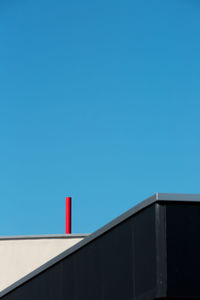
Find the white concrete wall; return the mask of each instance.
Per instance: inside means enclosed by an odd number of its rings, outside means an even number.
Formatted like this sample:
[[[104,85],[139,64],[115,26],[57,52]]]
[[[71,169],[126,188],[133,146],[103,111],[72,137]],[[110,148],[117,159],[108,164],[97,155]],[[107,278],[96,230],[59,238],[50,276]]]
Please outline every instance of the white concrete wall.
[[[6,239],[0,238],[0,291],[1,291],[26,275],[39,267],[48,261],[72,246],[84,238],[80,236],[78,237],[74,236],[69,238],[65,237],[66,238],[51,237],[46,238],[34,238],[26,239],[22,238],[12,239],[14,238]]]

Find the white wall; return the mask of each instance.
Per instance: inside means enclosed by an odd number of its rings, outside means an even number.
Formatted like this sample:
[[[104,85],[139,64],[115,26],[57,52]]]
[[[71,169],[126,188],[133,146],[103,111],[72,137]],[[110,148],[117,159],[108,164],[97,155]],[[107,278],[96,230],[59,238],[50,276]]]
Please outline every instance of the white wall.
[[[15,239],[11,238],[10,239],[2,238],[0,240],[0,291],[1,291],[34,270],[64,251],[83,239],[83,236],[63,237],[58,238],[52,237],[45,238],[32,238],[28,239],[20,238]]]

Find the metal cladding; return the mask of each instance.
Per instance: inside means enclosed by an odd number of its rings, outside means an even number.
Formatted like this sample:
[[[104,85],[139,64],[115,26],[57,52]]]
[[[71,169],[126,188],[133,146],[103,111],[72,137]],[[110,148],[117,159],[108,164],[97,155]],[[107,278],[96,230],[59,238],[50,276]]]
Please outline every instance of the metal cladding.
[[[19,282],[5,290],[1,294],[2,299],[9,300],[19,299],[24,300],[46,300],[62,300],[66,299],[75,300],[108,300],[112,299],[135,300],[161,299],[200,299],[200,286],[199,281],[200,259],[200,195],[172,194],[156,194],[138,205],[107,225],[100,229],[40,268]]]

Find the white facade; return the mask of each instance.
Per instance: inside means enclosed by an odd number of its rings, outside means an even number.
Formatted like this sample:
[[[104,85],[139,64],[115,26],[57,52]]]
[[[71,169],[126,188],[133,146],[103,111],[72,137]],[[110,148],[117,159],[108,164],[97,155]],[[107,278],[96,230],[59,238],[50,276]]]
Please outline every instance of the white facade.
[[[83,239],[87,235],[75,235],[61,235],[41,236],[19,237],[0,237],[0,292],[9,286],[25,276],[50,260],[61,253],[68,249]]]

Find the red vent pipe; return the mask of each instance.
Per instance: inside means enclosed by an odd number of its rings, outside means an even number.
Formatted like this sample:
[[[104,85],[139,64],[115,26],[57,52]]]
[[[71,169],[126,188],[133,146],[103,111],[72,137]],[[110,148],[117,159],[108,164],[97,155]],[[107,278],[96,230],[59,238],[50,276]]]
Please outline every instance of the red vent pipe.
[[[71,234],[71,197],[66,197],[66,218],[65,229],[65,233],[67,234]]]

